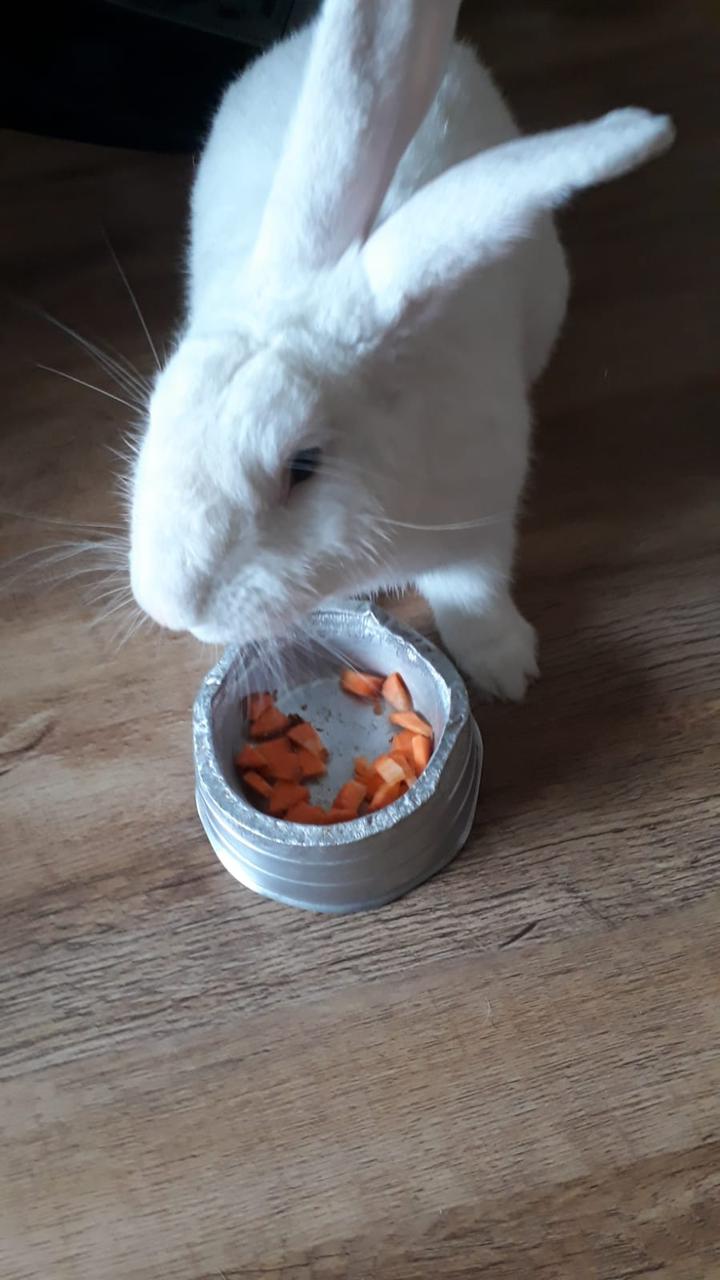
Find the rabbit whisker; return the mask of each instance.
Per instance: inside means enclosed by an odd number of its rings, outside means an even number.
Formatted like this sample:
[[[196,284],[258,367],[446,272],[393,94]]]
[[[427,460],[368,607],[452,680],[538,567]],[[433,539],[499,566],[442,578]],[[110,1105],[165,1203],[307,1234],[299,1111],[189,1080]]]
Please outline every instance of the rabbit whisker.
[[[126,272],[121,263],[114,247],[106,230],[104,228],[104,236],[113,261],[124,284],[141,325],[155,361],[156,366],[159,371],[161,366],[157,350],[146,321],[141,309],[136,295],[130,283]]]
[[[96,392],[101,395],[111,399],[125,406],[131,410],[138,407],[129,401],[84,380],[76,376],[50,366],[37,362],[36,365],[37,368],[56,375]]]

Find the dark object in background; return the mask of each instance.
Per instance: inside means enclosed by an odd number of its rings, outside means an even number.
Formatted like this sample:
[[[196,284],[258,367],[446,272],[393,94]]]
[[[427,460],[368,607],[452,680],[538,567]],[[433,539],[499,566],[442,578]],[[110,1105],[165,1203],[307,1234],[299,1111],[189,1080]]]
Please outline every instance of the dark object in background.
[[[74,0],[44,2],[18,7],[12,32],[6,27],[0,47],[0,126],[81,141],[165,151],[190,151],[198,149],[224,84],[262,50],[310,17],[320,0]]]

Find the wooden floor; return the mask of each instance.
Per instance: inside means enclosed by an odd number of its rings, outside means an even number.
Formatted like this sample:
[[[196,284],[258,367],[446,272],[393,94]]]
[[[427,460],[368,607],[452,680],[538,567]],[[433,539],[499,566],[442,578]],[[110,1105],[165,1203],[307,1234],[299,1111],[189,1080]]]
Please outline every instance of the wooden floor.
[[[3,329],[0,820],[2,824],[0,1270],[3,1280],[402,1280],[708,1279],[720,1276],[719,584],[718,255],[718,21],[712,5],[491,2],[465,15],[527,127],[566,122],[630,101],[672,111],[680,129],[676,150],[646,171],[583,198],[563,221],[577,285],[563,346],[539,395],[536,459],[521,550],[519,598],[541,635],[543,677],[523,706],[477,706],[488,762],[475,829],[465,854],[443,875],[398,904],[368,916],[329,920],[278,907],[238,887],[211,854],[194,815],[189,726],[190,703],[210,656],[185,639],[144,632],[117,650],[114,617],[95,627],[82,573],[58,586],[59,570],[89,567],[81,556],[38,569],[39,549],[77,537],[76,523],[120,520],[112,473],[127,409],[34,366],[36,361],[114,390],[84,351],[23,303],[34,304],[150,369],[143,335],[101,234],[105,225],[157,335],[167,339],[177,314],[182,226],[190,162],[5,135],[0,235]],[[405,613],[424,620],[422,605],[408,600]]]

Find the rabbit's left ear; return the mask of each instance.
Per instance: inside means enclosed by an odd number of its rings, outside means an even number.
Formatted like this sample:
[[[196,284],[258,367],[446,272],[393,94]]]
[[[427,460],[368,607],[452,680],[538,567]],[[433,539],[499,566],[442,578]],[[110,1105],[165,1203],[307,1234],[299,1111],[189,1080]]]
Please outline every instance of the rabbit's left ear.
[[[334,265],[352,243],[364,239],[373,223],[399,161],[428,110],[442,81],[460,0],[325,0],[316,28],[301,90],[261,223],[249,269],[257,279],[280,284],[298,272]]]
[[[577,191],[625,174],[671,146],[675,131],[668,117],[629,107],[589,123],[515,139],[482,152],[447,171],[421,189],[371,234],[358,259],[374,299],[379,329],[384,330],[402,321],[414,307],[451,291],[473,272],[507,255],[518,241],[530,234],[541,215],[562,205]]]

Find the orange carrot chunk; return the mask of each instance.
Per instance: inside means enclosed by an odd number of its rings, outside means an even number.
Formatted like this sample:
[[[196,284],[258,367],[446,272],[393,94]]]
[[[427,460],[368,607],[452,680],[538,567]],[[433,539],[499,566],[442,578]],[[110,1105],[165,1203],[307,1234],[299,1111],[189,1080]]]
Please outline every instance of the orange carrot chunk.
[[[396,710],[401,712],[412,711],[413,707],[412,699],[408,689],[400,673],[393,673],[386,678],[382,686],[382,693],[386,702]]]
[[[403,771],[404,779],[407,785],[410,786],[417,781],[417,774],[415,770],[414,763],[405,753],[397,752],[392,751],[389,757],[396,762]]]
[[[333,801],[332,809],[349,810],[353,815],[357,815],[360,806],[366,797],[366,786],[360,781],[350,780],[341,787]]]
[[[405,781],[405,769],[398,761],[388,754],[377,758],[374,763],[374,768],[385,784],[391,784],[400,783]]]
[[[300,776],[303,781],[316,779],[325,775],[326,771],[326,765],[319,755],[313,753],[305,748],[300,748],[294,754],[296,760],[300,768]]]
[[[241,770],[251,769],[261,773],[266,767],[266,762],[257,750],[252,746],[248,744],[243,747],[234,757],[235,765]]]
[[[369,780],[373,775],[373,768],[369,761],[364,757],[356,757],[353,762],[355,776],[359,781]]]
[[[357,672],[346,668],[341,674],[340,680],[341,688],[346,692],[359,698],[375,700],[382,694],[383,681],[382,677],[366,673]]]
[[[370,803],[370,811],[374,812],[388,805],[400,797],[404,790],[404,786],[402,782],[396,782],[394,783],[385,783],[377,790]]]
[[[289,808],[285,816],[289,821],[311,825],[321,825],[325,823],[326,819],[326,814],[322,807],[314,805],[304,801],[302,801]]]
[[[257,720],[263,713],[266,710],[273,705],[273,696],[268,692],[250,694],[248,698],[248,716],[251,722]]]
[[[244,776],[244,781],[247,787],[267,799],[272,795],[273,789],[269,783],[262,777],[254,771],[249,771]]]
[[[357,817],[357,811],[351,809],[334,806],[327,812],[325,820],[326,824],[331,825],[336,823],[352,821]]]
[[[269,800],[269,813],[274,816],[280,816],[285,813],[291,808],[309,799],[309,793],[308,788],[297,783],[285,781],[277,781],[273,787]]]
[[[296,745],[305,749],[320,757],[325,756],[325,748],[319,735],[313,726],[307,722],[302,721],[287,730],[287,738]]]
[[[302,775],[301,765],[286,739],[280,738],[264,742],[257,749],[257,754],[265,761],[266,771],[270,777],[277,781],[299,782]]]
[[[412,758],[418,775],[423,772],[430,760],[433,748],[431,739],[421,735],[415,735],[412,740]]]
[[[433,732],[429,724],[414,711],[407,712],[393,712],[389,717],[392,724],[396,725],[402,729],[408,730],[415,735],[420,735],[433,739]]]
[[[384,783],[384,779],[376,772],[372,770],[369,776],[363,780],[366,790],[366,795],[369,800],[375,795],[377,791]]]
[[[290,723],[289,719],[273,705],[269,705],[251,725],[250,736],[254,739],[264,739],[278,736],[284,733]]]
[[[399,751],[411,758],[412,752],[412,740],[414,735],[408,730],[403,730],[392,738],[391,751]]]

